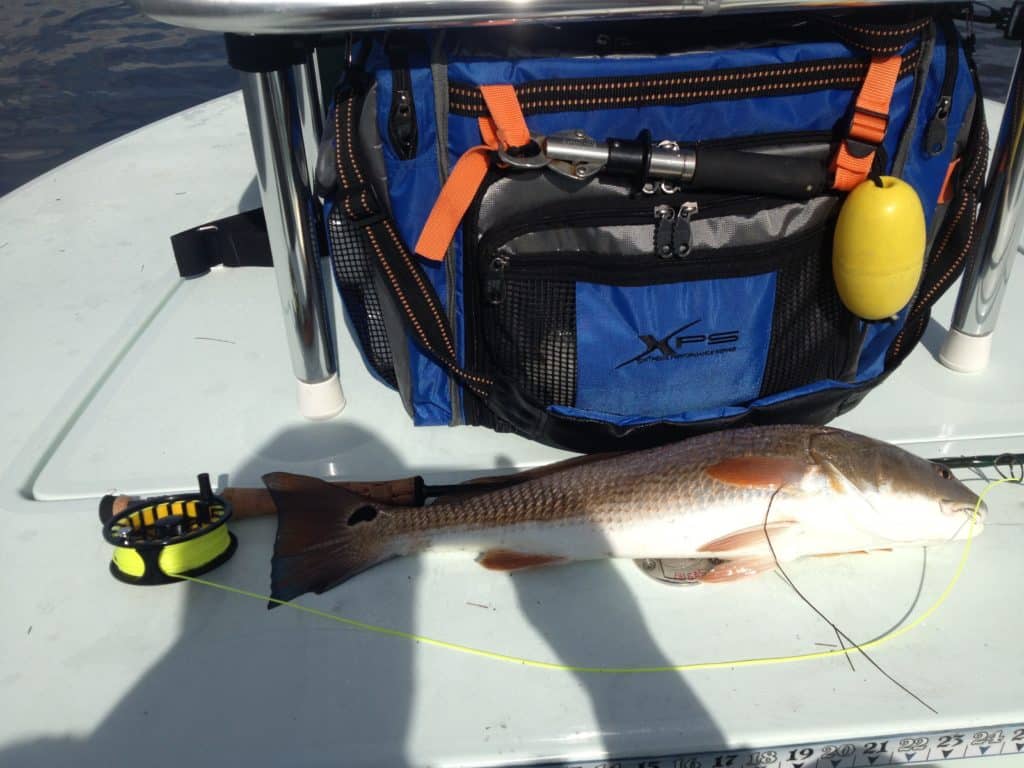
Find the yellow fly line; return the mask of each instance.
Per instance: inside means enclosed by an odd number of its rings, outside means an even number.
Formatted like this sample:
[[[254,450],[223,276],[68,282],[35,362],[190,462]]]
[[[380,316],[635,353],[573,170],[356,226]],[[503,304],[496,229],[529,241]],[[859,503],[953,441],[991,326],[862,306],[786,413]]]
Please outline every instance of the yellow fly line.
[[[827,650],[787,656],[775,656],[657,666],[634,666],[608,667],[575,665],[530,659],[371,624],[288,601],[277,600],[261,594],[204,579],[177,573],[180,578],[203,585],[246,597],[274,603],[354,628],[380,635],[402,638],[421,644],[492,660],[540,669],[591,674],[640,674],[689,671],[769,665],[808,661],[848,654],[852,650],[869,650],[890,642],[917,627],[933,615],[947,599],[961,577],[967,562],[981,503],[991,489],[1005,482],[1021,482],[1015,478],[1005,478],[989,483],[981,493],[972,515],[964,548],[953,575],[943,591],[931,606],[912,621],[873,640],[851,648]]]
[[[163,573],[181,578],[187,578],[179,575],[204,566],[224,553],[232,543],[226,525],[220,525],[203,535],[186,541],[167,545],[159,553],[159,567]],[[145,574],[146,565],[143,559],[135,549],[123,547],[114,547],[113,560],[116,566],[122,573],[135,578],[140,578]]]

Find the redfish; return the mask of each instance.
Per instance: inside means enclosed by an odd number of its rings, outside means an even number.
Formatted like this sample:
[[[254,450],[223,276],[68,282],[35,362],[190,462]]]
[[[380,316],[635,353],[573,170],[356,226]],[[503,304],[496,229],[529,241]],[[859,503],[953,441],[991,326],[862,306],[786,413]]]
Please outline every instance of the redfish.
[[[985,512],[977,497],[945,467],[917,457],[893,445],[831,427],[784,425],[719,431],[660,447],[580,464],[501,489],[412,509],[379,505],[317,479],[279,473],[263,477],[278,509],[278,528],[272,565],[272,597],[285,601],[309,591],[323,592],[386,560],[427,551],[453,551],[474,554],[485,568],[508,571],[575,561],[608,558],[652,559],[699,558],[721,561],[701,577],[704,582],[730,581],[772,569],[776,563],[807,557],[927,545],[965,538],[977,506],[979,519]],[[974,534],[981,532],[981,519],[973,521]]]

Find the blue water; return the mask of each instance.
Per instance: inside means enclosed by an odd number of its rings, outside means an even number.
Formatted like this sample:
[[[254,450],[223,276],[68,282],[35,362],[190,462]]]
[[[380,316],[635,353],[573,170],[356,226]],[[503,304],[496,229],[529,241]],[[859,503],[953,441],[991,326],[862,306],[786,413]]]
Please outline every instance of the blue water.
[[[238,88],[238,75],[226,65],[222,36],[179,29],[145,19],[124,3],[112,0],[0,0],[0,195],[88,149],[155,120]]]
[[[0,0],[0,195],[88,149],[155,120],[238,88],[238,75],[226,65],[222,36],[174,28],[146,19],[119,0]],[[1014,46],[989,27],[978,26],[978,59],[986,95],[1001,99],[1012,71]]]

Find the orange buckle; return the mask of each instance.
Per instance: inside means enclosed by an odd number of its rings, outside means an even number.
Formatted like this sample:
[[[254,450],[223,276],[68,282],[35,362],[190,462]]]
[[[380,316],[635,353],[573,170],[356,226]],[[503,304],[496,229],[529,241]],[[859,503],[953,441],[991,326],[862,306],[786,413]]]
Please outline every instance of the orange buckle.
[[[855,105],[854,112],[846,142],[849,153],[854,157],[862,158],[877,150],[878,146],[883,142],[889,123],[889,115],[869,109],[861,105]]]

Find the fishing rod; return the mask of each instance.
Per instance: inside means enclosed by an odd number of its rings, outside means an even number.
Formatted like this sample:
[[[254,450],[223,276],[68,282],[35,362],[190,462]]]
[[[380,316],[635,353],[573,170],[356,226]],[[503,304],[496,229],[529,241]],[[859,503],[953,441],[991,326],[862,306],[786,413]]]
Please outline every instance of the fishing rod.
[[[574,181],[584,182],[601,173],[636,179],[642,184],[657,182],[673,186],[684,185],[696,188],[779,195],[801,199],[822,194],[829,186],[825,164],[820,159],[742,151],[712,147],[686,147],[673,140],[652,141],[650,132],[645,130],[636,139],[614,138],[598,141],[580,130],[565,130],[546,136],[534,134],[524,147],[502,147],[497,153],[501,164],[514,169],[531,170],[546,168]]]
[[[227,530],[227,520],[275,516],[277,512],[271,493],[264,488],[227,487],[214,495],[207,473],[198,476],[199,492],[141,498],[127,495],[106,495],[99,502],[99,515],[105,539],[115,547],[109,570],[119,581],[135,584],[162,584],[180,580],[180,575],[196,576],[227,562],[237,548],[237,538]],[[473,495],[505,488],[573,467],[610,458],[618,454],[609,453],[580,456],[508,475],[482,477],[456,484],[429,484],[420,475],[384,481],[335,481],[330,483],[379,504],[391,506],[423,507],[429,499]],[[698,582],[701,575],[717,563],[712,559],[640,560],[636,562],[650,578],[669,584],[690,584]],[[970,469],[976,472],[991,466],[1004,478],[1024,483],[1024,461],[1019,454],[1008,453],[936,458],[931,461],[953,469]]]
[[[423,506],[428,500],[445,496],[481,493],[507,487],[575,466],[612,457],[617,454],[604,453],[577,457],[513,474],[478,478],[457,484],[429,484],[419,475],[387,481],[333,481],[331,484],[365,497],[370,501],[397,506]],[[1006,452],[998,454],[989,454],[932,458],[932,462],[954,469],[979,469],[991,467],[1004,477],[1021,477],[1024,472],[1024,459],[1018,454]],[[232,505],[234,519],[240,519],[275,515],[276,511],[269,491],[263,488],[229,486],[220,491],[220,496]],[[114,516],[143,499],[129,495],[106,495],[99,502],[99,520],[105,524]]]
[[[979,470],[990,467],[994,469],[1002,478],[1015,479],[1019,482],[1024,482],[1024,459],[1018,454],[1005,452],[998,454],[987,454],[952,457],[944,457],[931,459],[932,463],[940,464],[950,469],[966,469]]]
[[[218,494],[213,494],[208,473],[198,476],[198,492],[145,497],[106,495],[100,501],[98,510],[105,540],[114,546],[110,567],[111,574],[122,582],[139,585],[165,584],[200,575],[226,562],[237,548],[237,539],[227,528],[228,518],[245,519],[277,515],[277,510],[271,495],[265,488],[226,487]],[[421,476],[382,481],[336,481],[331,484],[366,498],[368,502],[403,507],[423,507],[428,499],[478,494],[517,484],[564,469],[611,457],[613,453],[580,456],[513,474],[480,478],[457,484],[427,484]]]
[[[427,500],[447,496],[476,494],[511,486],[555,472],[596,461],[614,457],[619,454],[614,452],[579,456],[512,474],[482,477],[455,484],[429,484],[419,475],[400,479],[381,481],[334,481],[329,483],[364,497],[369,501],[395,506],[423,506]],[[218,495],[232,506],[234,519],[240,519],[276,515],[276,509],[269,491],[264,488],[228,486]],[[99,502],[99,519],[104,525],[130,507],[144,501],[154,501],[131,495],[106,495]]]

